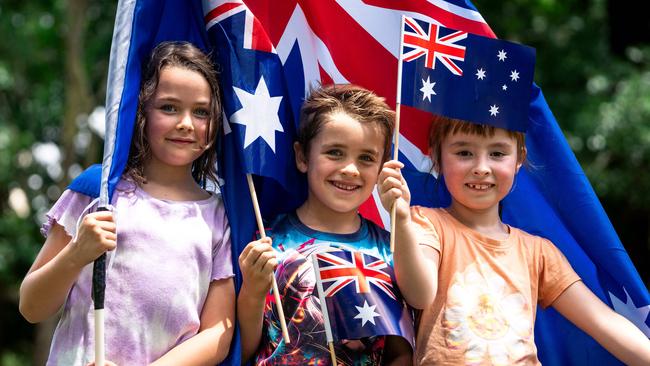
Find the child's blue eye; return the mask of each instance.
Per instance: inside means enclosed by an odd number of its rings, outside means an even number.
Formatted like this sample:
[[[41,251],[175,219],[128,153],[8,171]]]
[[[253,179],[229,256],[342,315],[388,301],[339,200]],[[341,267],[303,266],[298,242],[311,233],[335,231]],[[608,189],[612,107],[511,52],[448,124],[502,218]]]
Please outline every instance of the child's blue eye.
[[[498,158],[501,158],[507,155],[506,153],[498,151],[494,152],[493,153],[492,151],[491,156]]]
[[[373,156],[368,154],[364,154],[359,157],[360,160],[366,162],[373,162],[375,161],[375,157]]]
[[[158,108],[164,112],[166,112],[171,113],[176,112],[176,107],[170,104],[165,104],[161,106]]]
[[[209,111],[207,109],[201,108],[199,108],[194,110],[194,115],[200,118],[208,118],[210,115]]]
[[[337,149],[326,150],[325,154],[332,157],[339,157],[343,156],[343,152],[341,150]]]
[[[456,152],[456,155],[463,157],[467,157],[472,156],[472,153],[469,151],[460,151]]]

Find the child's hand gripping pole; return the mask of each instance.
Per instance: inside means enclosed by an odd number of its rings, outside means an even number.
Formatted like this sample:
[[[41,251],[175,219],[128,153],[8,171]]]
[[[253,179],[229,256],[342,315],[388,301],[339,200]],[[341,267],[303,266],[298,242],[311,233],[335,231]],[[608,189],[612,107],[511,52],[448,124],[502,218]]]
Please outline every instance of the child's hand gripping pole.
[[[104,307],[106,276],[106,253],[102,253],[93,263],[92,288],[92,295],[94,306],[94,323],[95,327],[94,331],[95,351],[95,365],[105,365],[105,355],[104,318]],[[108,211],[108,207],[99,207],[97,211]]]
[[[277,282],[274,275],[272,279],[272,291],[273,293],[278,315],[285,344],[289,344],[290,342],[282,305],[279,293]],[[251,174],[246,175],[257,223],[261,239],[266,237],[266,236],[258,201]]]

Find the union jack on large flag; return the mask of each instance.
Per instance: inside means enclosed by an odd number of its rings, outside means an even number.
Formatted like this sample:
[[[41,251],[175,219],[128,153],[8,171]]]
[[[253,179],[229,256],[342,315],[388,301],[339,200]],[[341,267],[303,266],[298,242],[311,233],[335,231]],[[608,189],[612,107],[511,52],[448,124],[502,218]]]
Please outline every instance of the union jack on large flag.
[[[102,184],[111,192],[122,173],[126,162],[136,109],[142,63],[156,43],[167,40],[188,40],[214,55],[219,62],[228,122],[224,127],[219,172],[224,181],[222,189],[231,225],[233,244],[233,263],[237,269],[237,257],[256,229],[244,173],[256,173],[262,209],[268,213],[292,210],[305,194],[304,180],[291,178],[292,155],[283,144],[292,142],[301,101],[314,83],[356,83],[374,91],[390,102],[395,101],[401,20],[403,14],[418,20],[488,37],[495,36],[472,3],[462,0],[280,0],[209,1],[191,0],[120,0],[113,40],[106,101],[107,123]],[[529,171],[522,169],[516,179],[516,189],[503,201],[503,219],[509,224],[550,239],[561,249],[585,283],[602,300],[650,336],[650,297],[556,122],[539,88],[534,85],[528,117],[527,149],[536,169]],[[412,203],[438,207],[448,204],[449,196],[431,173],[431,162],[427,155],[428,113],[402,105],[399,156],[406,166],[404,172],[413,193]],[[551,310],[538,310],[535,339],[541,362],[546,365],[591,364],[596,360],[601,365],[621,364],[593,340]],[[389,216],[371,200],[361,207],[361,213],[388,228]],[[72,186],[97,196],[98,172],[81,176]],[[233,350],[225,364],[239,364],[239,341],[237,335],[232,343]],[[253,108],[263,96],[265,110]],[[236,273],[238,287],[242,274]],[[224,63],[222,57],[233,58]]]
[[[314,270],[318,272],[317,281],[321,282],[324,297],[326,303],[324,307],[327,311],[332,334],[335,340],[356,339],[379,335],[397,335],[403,337],[413,345],[414,339],[412,317],[410,312],[398,294],[398,289],[393,286],[395,279],[393,269],[382,259],[361,251],[341,247],[311,254],[316,256]]]

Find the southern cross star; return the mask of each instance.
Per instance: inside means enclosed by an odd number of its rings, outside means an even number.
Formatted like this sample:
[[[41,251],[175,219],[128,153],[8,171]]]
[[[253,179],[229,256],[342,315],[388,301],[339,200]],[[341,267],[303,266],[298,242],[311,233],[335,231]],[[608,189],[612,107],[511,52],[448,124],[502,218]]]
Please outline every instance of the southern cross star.
[[[477,69],[477,73],[475,74],[477,77],[477,79],[483,80],[486,76],[486,74],[485,70],[482,69],[484,68],[479,68],[481,69]]]
[[[499,51],[497,56],[500,62],[501,61],[505,61],[505,60],[507,57],[507,53],[503,49]]]
[[[518,81],[519,77],[519,72],[516,70],[512,70],[510,75],[511,81],[515,81],[514,82]]]
[[[626,289],[624,289],[626,297],[625,303],[609,291],[609,296],[612,301],[613,308],[618,313],[622,315],[634,324],[648,337],[650,337],[650,328],[645,322],[650,312],[650,305],[648,305],[637,307],[631,298]]]

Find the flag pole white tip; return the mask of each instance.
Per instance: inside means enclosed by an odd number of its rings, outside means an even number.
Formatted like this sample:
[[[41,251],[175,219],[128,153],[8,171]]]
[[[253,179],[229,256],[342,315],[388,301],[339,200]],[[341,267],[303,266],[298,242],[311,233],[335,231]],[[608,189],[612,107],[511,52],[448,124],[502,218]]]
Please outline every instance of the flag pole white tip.
[[[104,332],[104,309],[94,309],[94,324],[95,356],[95,366],[101,366],[105,365]]]

